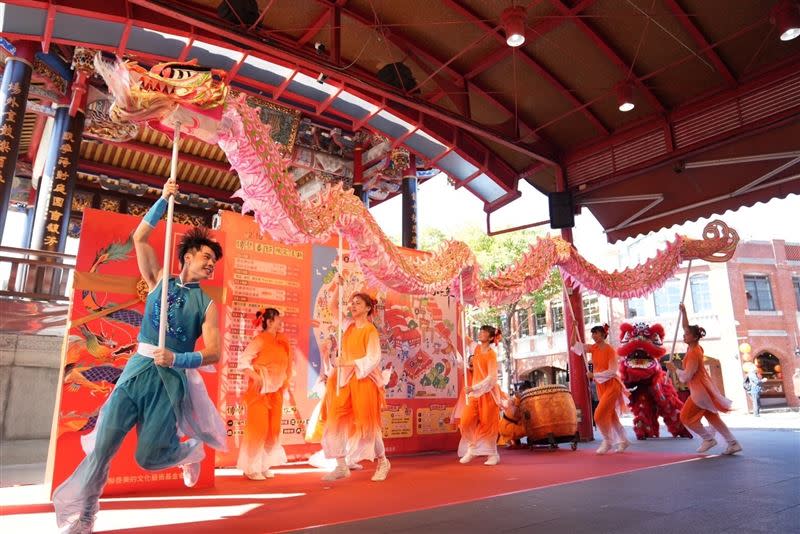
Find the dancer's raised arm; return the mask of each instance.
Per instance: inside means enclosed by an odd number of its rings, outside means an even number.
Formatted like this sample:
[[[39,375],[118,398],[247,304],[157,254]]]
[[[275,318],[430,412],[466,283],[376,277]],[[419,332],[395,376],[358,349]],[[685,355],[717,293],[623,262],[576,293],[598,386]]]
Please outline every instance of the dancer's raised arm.
[[[178,190],[177,183],[173,180],[169,180],[165,183],[161,196],[148,211],[133,234],[133,242],[136,252],[138,266],[142,277],[150,290],[154,289],[158,284],[162,267],[157,253],[149,242],[150,235],[159,222],[163,217],[167,210],[169,196],[176,194]]]

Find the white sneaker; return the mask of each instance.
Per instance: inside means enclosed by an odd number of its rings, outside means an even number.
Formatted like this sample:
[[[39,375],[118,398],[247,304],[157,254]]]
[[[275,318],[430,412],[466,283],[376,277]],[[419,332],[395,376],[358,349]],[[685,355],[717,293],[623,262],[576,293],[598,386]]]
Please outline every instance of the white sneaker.
[[[257,481],[262,481],[266,479],[266,477],[261,473],[244,473],[244,475],[247,479]]]
[[[630,442],[629,440],[625,440],[616,444],[616,449],[614,450],[618,453],[622,453],[630,446]]]
[[[375,472],[371,480],[374,481],[384,481],[387,477],[390,470],[391,465],[387,458],[380,458],[378,462]]]
[[[334,481],[339,479],[346,478],[350,476],[350,469],[346,466],[340,466],[336,465],[338,466],[332,471],[323,476],[322,479],[324,481]]]
[[[94,518],[90,519],[80,518],[68,526],[70,527],[63,531],[66,534],[91,534],[93,531]]]
[[[470,452],[468,452],[458,461],[462,464],[467,464],[472,461],[475,457],[475,455]]]
[[[717,441],[713,438],[706,440],[704,440],[701,444],[699,448],[698,446],[697,452],[699,453],[703,453],[707,451],[717,445]]]
[[[605,454],[611,450],[611,444],[608,440],[603,440],[600,445],[596,451],[596,454],[601,455]]]
[[[497,465],[500,461],[498,453],[493,455],[489,455],[487,459],[484,463],[484,465],[490,466]]]
[[[724,455],[732,455],[739,452],[743,450],[741,445],[736,441],[732,441],[734,442],[729,443],[726,449],[721,453]]]
[[[191,463],[189,464],[185,464],[181,466],[183,473],[183,478],[185,486],[190,488],[195,486],[200,476],[201,468],[201,463]]]
[[[266,471],[261,474],[267,479],[271,479],[275,477],[275,475],[273,471],[269,469],[266,470]]]

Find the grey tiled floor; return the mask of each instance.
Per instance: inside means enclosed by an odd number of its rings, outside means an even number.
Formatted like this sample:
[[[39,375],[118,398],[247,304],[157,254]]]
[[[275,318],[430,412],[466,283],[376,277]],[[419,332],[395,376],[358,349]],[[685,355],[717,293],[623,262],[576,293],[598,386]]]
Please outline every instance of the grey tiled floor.
[[[627,533],[665,534],[762,532],[777,533],[800,532],[800,430],[747,430],[739,429],[734,431],[745,449],[743,454],[733,457],[715,457],[582,482],[434,509],[373,519],[318,529],[323,532],[448,533],[498,532]],[[659,439],[635,443],[631,450],[690,452],[698,445],[696,440]],[[721,443],[716,452],[723,450]]]

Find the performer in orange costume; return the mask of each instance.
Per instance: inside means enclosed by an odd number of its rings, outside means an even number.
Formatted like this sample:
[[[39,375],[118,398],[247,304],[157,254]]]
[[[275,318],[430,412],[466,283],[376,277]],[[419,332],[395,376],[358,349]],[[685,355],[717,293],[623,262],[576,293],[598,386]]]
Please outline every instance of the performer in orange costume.
[[[292,351],[288,339],[281,333],[283,321],[278,310],[270,307],[256,314],[256,320],[263,331],[255,337],[240,357],[238,365],[249,379],[249,385],[243,399],[247,407],[247,417],[237,465],[249,480],[264,480],[274,476],[270,468],[287,462],[286,452],[280,443],[281,423],[284,392],[288,389],[292,373]]]
[[[324,407],[326,420],[322,440],[323,449],[326,457],[336,459],[337,465],[334,470],[324,476],[323,480],[335,480],[351,476],[347,462],[356,463],[366,459],[371,461],[378,457],[376,469],[371,481],[385,481],[391,466],[385,455],[382,433],[381,410],[385,402],[384,393],[385,380],[381,368],[381,351],[378,331],[369,319],[377,303],[366,293],[355,293],[350,300],[349,309],[353,322],[345,331],[342,341],[342,351],[328,380]]]
[[[742,451],[742,448],[726,425],[719,416],[719,412],[729,412],[732,403],[717,390],[704,366],[704,352],[698,341],[707,334],[701,326],[689,324],[684,305],[680,304],[684,334],[683,339],[688,346],[683,361],[683,369],[677,369],[674,363],[669,362],[665,365],[672,371],[677,372],[678,378],[689,386],[690,396],[686,401],[680,415],[681,422],[693,433],[704,439],[697,452],[706,452],[717,444],[713,431],[703,426],[701,420],[704,416],[712,427],[726,439],[728,445],[722,454],[729,455]]]
[[[470,401],[464,406],[459,426],[462,437],[459,449],[460,463],[467,464],[476,456],[488,456],[485,465],[495,465],[499,463],[499,454],[497,448],[499,428],[500,407],[504,404],[505,400],[497,384],[497,355],[490,345],[498,341],[500,333],[494,326],[483,325],[479,332],[479,343],[475,348],[472,358],[472,371],[465,389]]]
[[[618,375],[618,363],[617,354],[614,348],[606,342],[608,334],[608,324],[601,326],[594,326],[591,330],[591,336],[595,343],[587,347],[586,351],[592,353],[593,372],[587,372],[588,378],[594,380],[596,384],[599,403],[594,412],[594,420],[603,437],[602,443],[597,450],[597,454],[606,454],[614,446],[617,452],[621,453],[630,445],[619,419],[619,413],[626,411],[626,390]]]

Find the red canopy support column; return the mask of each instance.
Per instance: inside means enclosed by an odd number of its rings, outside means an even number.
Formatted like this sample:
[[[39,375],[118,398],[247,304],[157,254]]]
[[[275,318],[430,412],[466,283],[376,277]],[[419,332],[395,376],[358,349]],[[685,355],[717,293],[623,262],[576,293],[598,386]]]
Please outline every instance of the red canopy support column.
[[[585,332],[583,312],[583,303],[580,288],[570,288],[565,285],[567,291],[563,295],[565,334],[567,338],[567,345],[570,389],[578,412],[578,430],[581,440],[590,441],[594,440],[591,408],[591,400],[585,363],[581,354],[574,353],[571,348],[576,341],[585,342]],[[566,181],[562,169],[558,167],[556,190],[562,192],[566,190]],[[572,245],[573,235],[571,228],[562,228],[561,237]],[[575,314],[570,312],[570,307]]]

